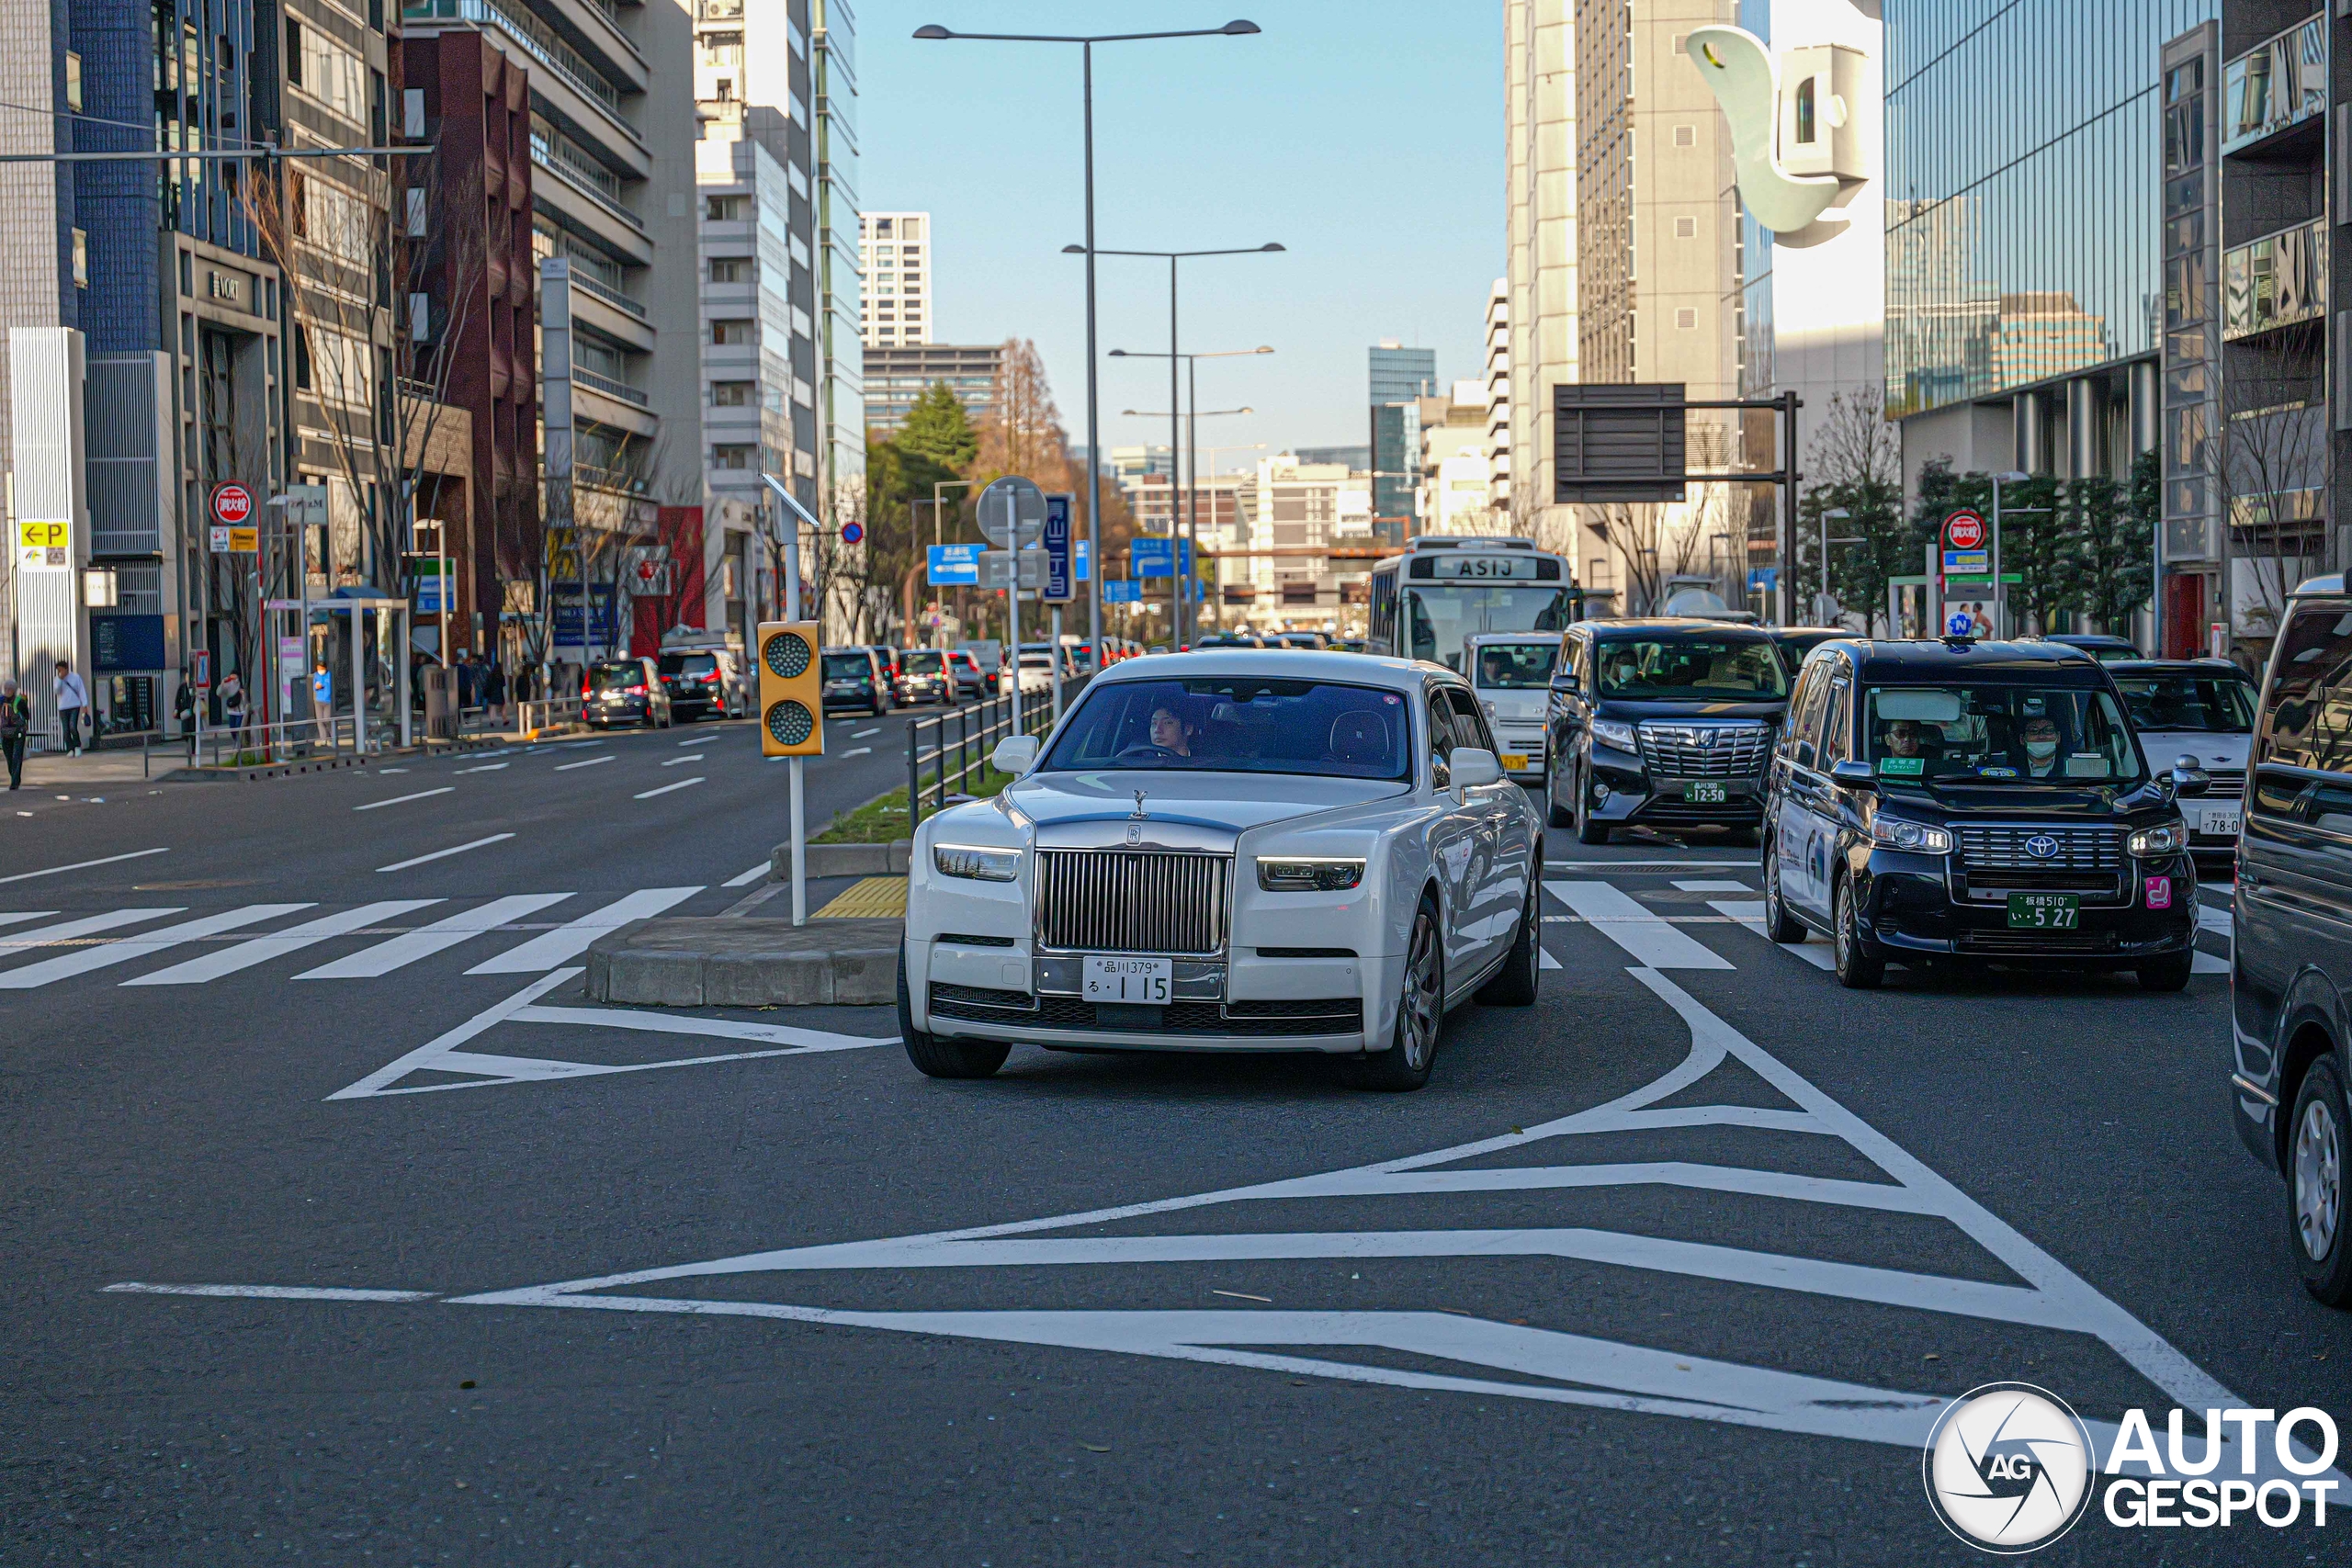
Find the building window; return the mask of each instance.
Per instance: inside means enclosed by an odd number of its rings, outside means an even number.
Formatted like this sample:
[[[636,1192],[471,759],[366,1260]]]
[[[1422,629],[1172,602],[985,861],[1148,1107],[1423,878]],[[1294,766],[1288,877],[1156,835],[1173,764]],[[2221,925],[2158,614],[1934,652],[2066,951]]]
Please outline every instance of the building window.
[[[1808,76],[1799,84],[1795,95],[1795,141],[1801,144],[1811,144],[1816,140],[1816,78]]]
[[[1695,126],[1681,124],[1673,127],[1673,146],[1679,148],[1687,148],[1695,146]]]
[[[741,345],[752,344],[755,340],[756,322],[752,319],[724,319],[712,321],[712,344],[718,345]]]
[[[713,467],[718,469],[733,471],[752,471],[756,465],[757,444],[721,444],[713,446]]]
[[[72,261],[74,283],[77,288],[86,288],[89,284],[88,246],[86,231],[75,227],[72,231]]]
[[[1696,220],[1694,217],[1678,217],[1675,220],[1675,236],[1679,239],[1689,239],[1695,238],[1697,230]]]
[[[709,264],[709,282],[729,284],[752,281],[752,263],[750,258],[713,258]]]
[[[712,403],[719,407],[748,407],[753,404],[756,383],[750,381],[723,381],[712,383]]]
[[[1682,308],[1676,310],[1676,325],[1679,330],[1695,330],[1697,326],[1697,310],[1692,308]]]
[[[706,215],[711,221],[747,221],[751,216],[751,197],[742,194],[707,197]]]
[[[70,109],[77,113],[83,112],[84,105],[82,69],[82,59],[78,52],[68,51],[65,55],[66,101]]]

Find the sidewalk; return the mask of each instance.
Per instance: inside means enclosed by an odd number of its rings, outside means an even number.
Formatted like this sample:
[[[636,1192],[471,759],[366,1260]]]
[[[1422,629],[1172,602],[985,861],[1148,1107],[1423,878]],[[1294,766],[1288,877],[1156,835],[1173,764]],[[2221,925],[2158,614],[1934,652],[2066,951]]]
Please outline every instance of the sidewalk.
[[[145,759],[148,772],[142,773],[141,752],[135,749],[85,751],[76,758],[59,752],[26,752],[22,778],[24,790],[73,788],[89,785],[160,781],[168,773],[186,764],[187,753],[185,744],[168,744],[153,749]]]

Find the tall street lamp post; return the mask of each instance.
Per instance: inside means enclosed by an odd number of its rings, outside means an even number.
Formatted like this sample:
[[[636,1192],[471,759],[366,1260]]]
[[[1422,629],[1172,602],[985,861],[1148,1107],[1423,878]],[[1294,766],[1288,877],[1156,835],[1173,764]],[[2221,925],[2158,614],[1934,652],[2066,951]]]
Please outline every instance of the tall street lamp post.
[[[1178,568],[1173,578],[1174,634],[1181,650],[1197,632],[1197,605],[1193,609],[1188,635],[1186,610],[1193,581],[1197,572],[1197,490],[1196,481],[1188,486],[1192,492],[1191,520],[1182,536],[1186,544],[1171,565]],[[1254,414],[1254,407],[1246,406],[1231,410],[1198,411],[1195,405],[1188,405],[1184,415],[1189,426],[1200,418]],[[1175,454],[1171,451],[1170,474],[1170,537],[1179,537],[1176,496]],[[1124,417],[1159,418],[1159,411],[1123,410]],[[1196,437],[1196,431],[1187,430],[1187,451]],[[1182,557],[1190,553],[1193,558],[1187,570]]]
[[[1186,362],[1187,393],[1183,407],[1190,411],[1183,444],[1188,508],[1185,537],[1197,557],[1197,418],[1201,416],[1197,407],[1196,361],[1202,357],[1250,356],[1274,353],[1271,344],[1247,350],[1182,353],[1175,352],[1173,334],[1173,265],[1171,261],[1171,350],[1165,355],[1114,349],[1110,357],[1170,357],[1171,373],[1170,532],[1174,534],[1178,523],[1173,502],[1177,470],[1178,451],[1173,440],[1175,425],[1174,372],[1177,360]],[[1189,639],[1183,612],[1184,595],[1180,592],[1175,632],[1180,647]],[[1189,638],[1196,641],[1199,633],[1197,601],[1193,604]],[[1236,411],[1216,411],[1214,415],[1254,412],[1247,408]],[[1268,245],[1264,250],[1281,250],[1279,245]],[[1136,411],[1124,411],[1132,417]]]
[[[1082,61],[1085,268],[1088,452],[1086,497],[1091,561],[1102,560],[1099,525],[1099,397],[1097,369],[1093,132],[1092,129],[1091,51],[1095,44],[1199,37],[1255,35],[1262,30],[1253,22],[1237,18],[1218,28],[1091,36],[956,33],[939,24],[923,25],[911,35],[919,40],[1016,41],[1080,45]],[[1096,564],[1089,573],[1090,632],[1097,671],[1105,667],[1102,629],[1101,566]]]

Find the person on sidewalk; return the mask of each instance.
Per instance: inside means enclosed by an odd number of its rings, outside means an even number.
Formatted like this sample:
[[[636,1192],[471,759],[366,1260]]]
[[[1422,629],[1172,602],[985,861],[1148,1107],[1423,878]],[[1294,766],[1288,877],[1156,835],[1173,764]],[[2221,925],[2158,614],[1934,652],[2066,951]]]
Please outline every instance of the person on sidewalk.
[[[9,777],[8,789],[14,791],[20,787],[25,745],[32,722],[30,704],[13,679],[0,683],[0,755],[4,755]]]
[[[73,671],[67,661],[58,660],[52,692],[58,711],[64,754],[70,757],[79,755],[82,750],[81,726],[89,703],[87,690],[79,674]]]
[[[247,716],[247,699],[242,682],[236,671],[231,671],[223,676],[218,692],[225,728],[232,732],[233,745],[242,750],[244,743],[243,732]]]
[[[334,739],[334,676],[324,660],[316,660],[311,679],[311,697],[320,742],[331,744]]]
[[[196,695],[194,682],[184,669],[174,699],[174,713],[181,739],[187,741],[190,762],[194,763],[196,751]]]
[[[486,663],[481,677],[483,699],[494,724],[503,726],[505,718],[505,705],[507,698],[506,678],[502,665],[494,660]]]

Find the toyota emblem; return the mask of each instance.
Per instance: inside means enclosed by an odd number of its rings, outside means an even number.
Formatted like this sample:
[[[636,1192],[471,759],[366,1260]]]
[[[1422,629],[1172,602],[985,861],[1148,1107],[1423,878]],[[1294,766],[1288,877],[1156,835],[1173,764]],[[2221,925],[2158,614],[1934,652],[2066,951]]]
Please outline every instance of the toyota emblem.
[[[2035,836],[2026,840],[2024,847],[2029,854],[2038,859],[2049,859],[2058,854],[2060,848],[2058,840],[2051,835],[2043,834]]]
[[[1697,735],[1698,743],[1702,748],[1712,748],[1716,744],[1720,731],[1713,729],[1701,729]]]

